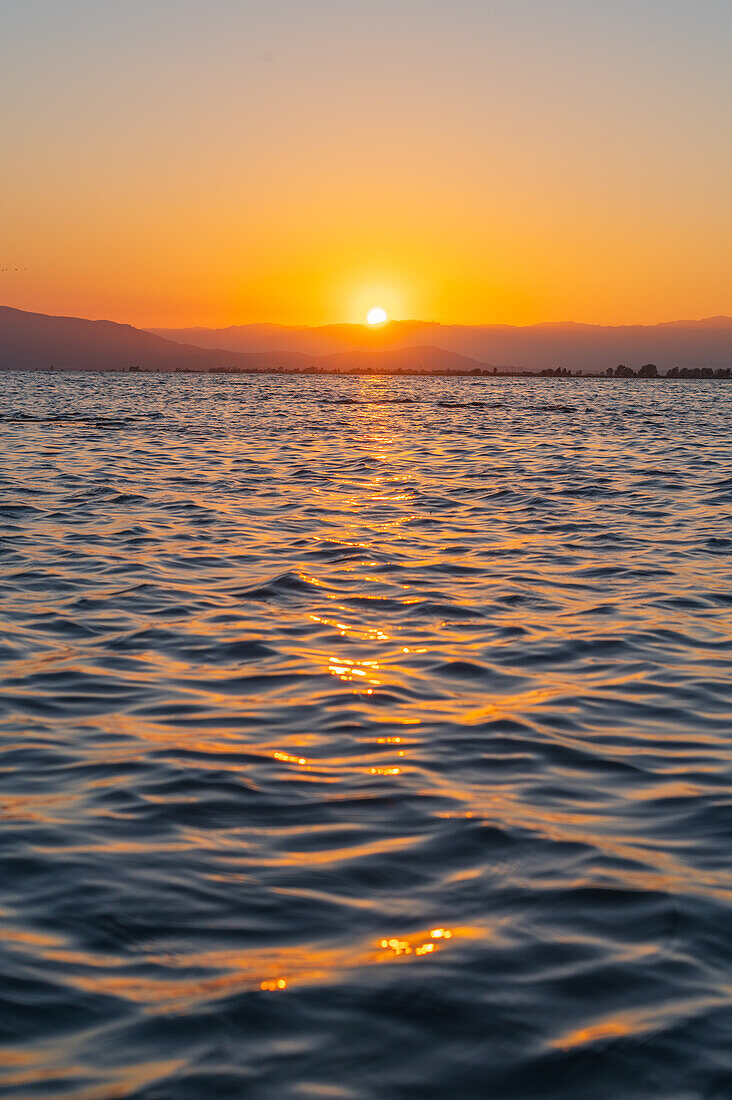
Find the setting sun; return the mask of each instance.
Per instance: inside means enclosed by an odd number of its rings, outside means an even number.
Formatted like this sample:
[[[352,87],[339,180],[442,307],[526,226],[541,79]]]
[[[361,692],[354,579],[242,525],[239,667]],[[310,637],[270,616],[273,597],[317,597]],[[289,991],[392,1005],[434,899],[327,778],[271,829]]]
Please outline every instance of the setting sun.
[[[386,311],[380,307],[374,307],[367,313],[367,320],[368,324],[373,326],[382,324],[386,322],[388,318]]]

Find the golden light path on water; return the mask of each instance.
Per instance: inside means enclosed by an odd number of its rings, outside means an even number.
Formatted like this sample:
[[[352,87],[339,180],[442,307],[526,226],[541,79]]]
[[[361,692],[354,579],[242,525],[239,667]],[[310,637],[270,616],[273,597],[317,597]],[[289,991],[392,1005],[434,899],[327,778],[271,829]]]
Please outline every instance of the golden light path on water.
[[[724,386],[499,380],[46,376],[10,376],[0,426],[14,474],[3,504],[7,524],[1,604],[6,685],[0,715],[0,902],[6,1011],[18,1022],[0,1051],[0,1079],[10,1097],[185,1099],[203,1095],[484,1096],[488,1072],[495,1097],[562,1097],[713,1095],[724,1076],[731,1003],[726,971],[732,891],[725,841],[729,821],[730,393]]]

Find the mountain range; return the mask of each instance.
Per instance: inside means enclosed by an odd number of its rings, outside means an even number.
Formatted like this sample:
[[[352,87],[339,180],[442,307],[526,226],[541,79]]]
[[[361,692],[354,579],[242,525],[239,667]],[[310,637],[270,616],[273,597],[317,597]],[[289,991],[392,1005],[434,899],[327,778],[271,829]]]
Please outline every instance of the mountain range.
[[[355,350],[317,355],[302,351],[284,349],[243,351],[199,346],[171,339],[127,325],[104,320],[97,321],[25,312],[9,307],[0,307],[0,369],[185,371],[292,372],[315,371],[413,371],[462,372],[484,369],[485,365],[472,358],[434,347],[411,347],[392,350]]]
[[[500,370],[535,371],[562,366],[572,371],[599,372],[621,363],[637,368],[651,361],[664,371],[675,367],[701,367],[724,368],[732,366],[732,317],[715,317],[698,321],[689,320],[651,325],[605,326],[574,323],[549,323],[526,326],[496,325],[465,326],[416,321],[394,321],[373,328],[363,325],[337,324],[311,328],[256,324],[217,329],[195,328],[153,330],[161,336],[202,347],[216,347],[243,352],[298,352],[316,356],[347,352],[390,352],[417,346],[429,346],[465,356],[483,364],[498,364]]]
[[[376,372],[423,371],[440,373],[489,371],[497,363],[499,372],[528,371],[562,367],[574,372],[598,373],[621,362],[634,368],[651,361],[662,371],[677,367],[726,368],[732,366],[732,318],[722,317],[647,326],[601,326],[577,324],[548,324],[529,326],[458,326],[416,321],[395,321],[376,327],[340,324],[312,328],[254,324],[221,329],[160,329],[147,331],[111,321],[49,316],[0,305],[0,369],[188,371]]]
[[[0,310],[0,367],[8,369],[111,370],[193,370],[204,371],[216,369],[248,370],[259,369],[301,369],[309,363],[309,358],[296,353],[268,355],[263,353],[249,354],[225,350],[215,351],[179,343],[131,326],[109,321],[50,316],[2,306]]]

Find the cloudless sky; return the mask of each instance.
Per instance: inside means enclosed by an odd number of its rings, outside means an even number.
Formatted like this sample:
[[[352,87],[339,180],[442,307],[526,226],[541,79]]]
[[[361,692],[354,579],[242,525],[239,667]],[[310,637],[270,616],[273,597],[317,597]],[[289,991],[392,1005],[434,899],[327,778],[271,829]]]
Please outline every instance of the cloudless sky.
[[[732,313],[732,0],[129,0],[0,0],[0,270],[0,302],[26,309],[123,320],[142,325],[228,324],[258,320],[308,324],[362,319],[369,306],[382,305],[395,316],[462,322],[582,321],[628,323]]]

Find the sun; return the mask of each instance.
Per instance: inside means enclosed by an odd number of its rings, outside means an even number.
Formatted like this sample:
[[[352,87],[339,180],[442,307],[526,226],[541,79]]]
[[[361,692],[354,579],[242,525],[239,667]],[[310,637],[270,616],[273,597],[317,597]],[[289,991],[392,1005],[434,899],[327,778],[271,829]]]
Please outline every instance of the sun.
[[[367,321],[369,325],[374,326],[380,325],[384,323],[388,320],[388,316],[385,310],[380,307],[372,307],[367,314]]]

